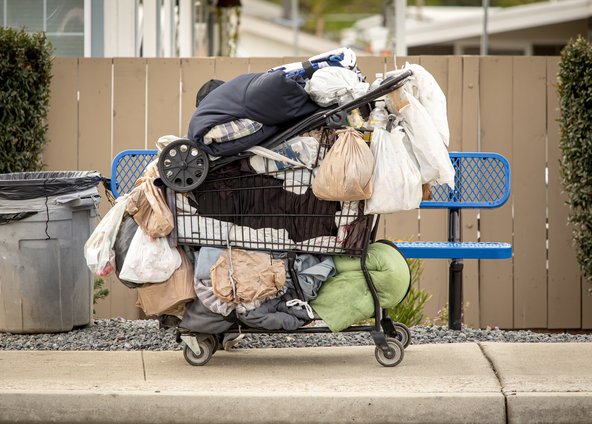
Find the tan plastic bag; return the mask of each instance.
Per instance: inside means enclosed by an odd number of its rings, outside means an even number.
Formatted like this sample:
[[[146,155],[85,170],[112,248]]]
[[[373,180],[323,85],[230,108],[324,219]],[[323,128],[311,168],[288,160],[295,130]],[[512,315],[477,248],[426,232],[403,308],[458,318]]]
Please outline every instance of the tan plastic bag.
[[[154,238],[163,237],[169,234],[172,230],[174,226],[174,219],[161,190],[154,186],[154,178],[147,178],[140,184],[131,191],[126,210],[134,219],[147,235]]]
[[[197,297],[196,296],[193,285],[193,268],[186,255],[182,249],[177,249],[181,257],[181,265],[175,271],[168,280],[163,283],[155,284],[145,284],[138,288],[138,299],[136,305],[142,309],[146,315],[159,315],[165,312],[169,314],[176,311],[175,315],[182,314],[182,307],[187,302]]]
[[[338,139],[325,156],[312,183],[313,194],[320,199],[334,201],[345,201],[364,200],[370,198],[372,194],[372,177],[375,161],[371,150],[358,132],[351,128],[337,131]]]
[[[252,302],[256,300],[263,300],[276,295],[284,287],[286,278],[284,262],[280,259],[272,259],[268,253],[249,251],[234,248],[225,250],[211,269],[212,288],[215,296],[224,301],[235,304]]]

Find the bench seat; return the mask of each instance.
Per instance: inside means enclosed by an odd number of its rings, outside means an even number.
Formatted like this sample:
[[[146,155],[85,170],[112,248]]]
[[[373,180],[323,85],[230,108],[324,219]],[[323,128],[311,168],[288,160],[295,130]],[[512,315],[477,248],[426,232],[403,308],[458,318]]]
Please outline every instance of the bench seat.
[[[507,243],[493,242],[429,242],[416,241],[412,242],[393,242],[402,252],[405,257],[410,258],[454,259],[507,259],[512,257],[512,245]]]

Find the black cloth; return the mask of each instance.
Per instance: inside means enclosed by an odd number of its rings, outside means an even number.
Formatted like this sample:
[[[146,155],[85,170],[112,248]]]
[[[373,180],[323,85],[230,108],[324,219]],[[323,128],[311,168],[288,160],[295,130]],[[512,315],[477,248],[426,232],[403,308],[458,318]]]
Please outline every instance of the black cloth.
[[[280,297],[268,300],[262,303],[258,308],[241,314],[237,314],[237,319],[249,327],[268,330],[279,330],[281,329],[290,331],[295,330],[301,327],[311,320],[307,313],[306,309],[299,307],[288,307],[286,304],[289,300],[298,299],[298,295],[294,289],[290,288]]]
[[[215,79],[211,79],[201,86],[196,95],[196,101],[195,106],[198,107],[201,102],[205,97],[215,89],[224,83],[224,81]]]
[[[279,131],[284,124],[311,115],[319,109],[318,105],[311,101],[304,89],[305,80],[298,75],[288,79],[283,72],[273,72],[271,73],[254,73],[241,75],[217,87],[201,100],[189,123],[188,138],[195,141],[202,150],[209,154],[217,156],[230,156],[245,150],[260,143]],[[262,123],[263,127],[255,133],[239,139],[222,143],[213,143],[208,145],[203,142],[203,137],[213,126],[243,118],[249,119]]]
[[[186,329],[195,332],[209,334],[221,334],[231,329],[236,321],[236,314],[234,311],[227,317],[215,313],[211,311],[206,307],[197,299],[187,304],[185,310],[183,317],[179,325],[180,328]]]
[[[299,242],[320,236],[337,236],[337,227],[335,221],[335,213],[341,209],[340,202],[319,200],[309,187],[305,194],[299,195],[283,189],[284,181],[270,176],[250,173],[240,170],[241,162],[235,162],[210,175],[206,181],[193,192],[189,199],[190,204],[197,209],[199,215],[257,229],[263,228],[286,229],[292,241]],[[221,174],[225,178],[210,178]]]

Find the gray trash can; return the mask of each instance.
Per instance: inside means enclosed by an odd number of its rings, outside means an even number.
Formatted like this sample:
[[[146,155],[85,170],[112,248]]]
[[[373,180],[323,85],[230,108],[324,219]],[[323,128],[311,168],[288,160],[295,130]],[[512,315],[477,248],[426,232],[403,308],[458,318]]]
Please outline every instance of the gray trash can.
[[[92,171],[55,171],[0,174],[0,332],[25,333],[59,332],[90,324],[92,317],[93,277],[87,267],[84,255],[84,245],[95,227],[100,197],[98,188],[101,178],[99,173]]]

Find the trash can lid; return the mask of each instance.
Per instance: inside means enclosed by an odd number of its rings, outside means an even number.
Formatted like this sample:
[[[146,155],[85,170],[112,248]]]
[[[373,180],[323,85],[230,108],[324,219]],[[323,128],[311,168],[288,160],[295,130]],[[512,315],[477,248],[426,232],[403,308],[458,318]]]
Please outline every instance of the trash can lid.
[[[0,174],[0,199],[17,200],[24,200],[42,197],[66,194],[85,190],[98,185],[102,180],[100,173],[96,171],[42,171],[40,172],[27,172]]]

